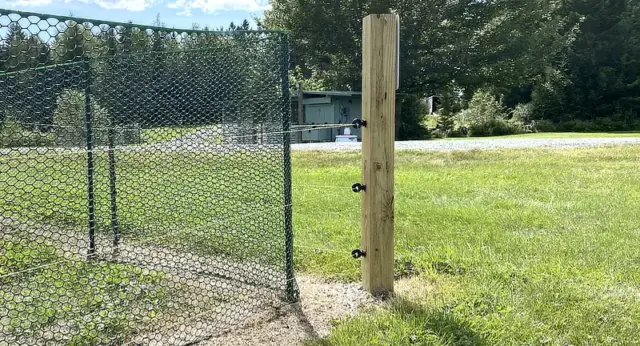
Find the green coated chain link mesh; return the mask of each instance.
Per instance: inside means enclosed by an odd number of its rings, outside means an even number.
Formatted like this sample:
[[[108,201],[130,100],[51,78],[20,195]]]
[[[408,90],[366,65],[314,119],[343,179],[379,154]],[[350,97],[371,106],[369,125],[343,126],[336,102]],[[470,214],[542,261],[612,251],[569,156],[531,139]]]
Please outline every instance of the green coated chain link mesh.
[[[192,343],[224,331],[254,314],[298,299],[292,265],[290,133],[287,34],[282,32],[178,30],[12,11],[0,9],[0,345],[179,345]]]

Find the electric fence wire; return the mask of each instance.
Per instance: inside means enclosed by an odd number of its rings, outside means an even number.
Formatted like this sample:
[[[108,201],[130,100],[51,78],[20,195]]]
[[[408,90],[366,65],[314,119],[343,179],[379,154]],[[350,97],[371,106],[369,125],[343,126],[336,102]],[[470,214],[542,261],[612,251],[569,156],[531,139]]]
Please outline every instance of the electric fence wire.
[[[207,149],[219,147],[224,148],[226,144],[208,143],[195,143],[193,138],[182,139],[178,138],[169,140],[164,143],[144,145],[138,145],[116,146],[112,147],[104,146],[95,147],[90,150],[83,148],[27,148],[23,147],[15,149],[0,149],[0,159],[5,158],[14,158],[10,156],[17,154],[30,155],[35,155],[31,158],[51,158],[88,153],[117,152],[151,152],[155,151],[162,152],[170,152],[182,149],[181,151],[189,152],[190,150],[199,151],[198,149]],[[309,129],[301,129],[285,131],[278,131],[236,136],[224,136],[224,141],[247,138],[255,138],[259,136],[282,135],[307,131],[316,131],[349,127],[354,126],[350,124],[332,124],[325,126],[320,126]],[[248,145],[261,145],[259,144],[245,144]],[[50,151],[55,149],[55,153]]]
[[[45,269],[51,266],[63,263],[74,262],[72,259],[64,259],[62,260],[56,261],[45,264],[32,267],[17,271],[7,273],[0,276],[0,279],[17,276],[21,274],[28,273],[36,270]],[[135,241],[135,243],[120,244],[115,246],[109,247],[114,250],[126,247],[135,246],[159,240],[174,235],[170,232],[156,236],[147,238],[132,238],[128,241]],[[222,220],[217,220],[208,224],[209,227],[214,224],[223,224],[232,221],[245,219],[251,216],[256,216],[277,209],[291,207],[294,205],[292,204],[278,206],[280,208],[273,208],[273,210],[263,210],[252,213],[245,213],[237,217]],[[89,259],[103,255],[105,254],[102,253],[97,252],[86,255],[86,258]]]

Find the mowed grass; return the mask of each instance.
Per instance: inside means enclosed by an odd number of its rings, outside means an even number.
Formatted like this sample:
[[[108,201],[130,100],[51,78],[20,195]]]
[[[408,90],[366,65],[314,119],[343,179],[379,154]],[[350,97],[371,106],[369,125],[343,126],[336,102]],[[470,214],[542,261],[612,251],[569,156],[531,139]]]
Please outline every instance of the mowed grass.
[[[583,138],[629,138],[640,137],[640,132],[636,131],[631,131],[627,132],[599,132],[595,133],[583,132],[547,132],[531,133],[514,135],[490,137],[457,137],[442,139],[445,140],[457,140],[480,139],[485,139],[489,138],[494,139],[523,138],[538,138],[542,139]]]
[[[189,288],[186,279],[168,281],[164,272],[152,265],[146,267],[99,260],[87,262],[85,256],[87,249],[77,248],[64,249],[63,245],[88,233],[88,207],[86,154],[73,151],[58,153],[52,151],[46,154],[12,152],[0,157],[0,333],[7,344],[32,344],[39,333],[46,339],[66,337],[69,345],[115,344],[164,317],[181,312],[166,308],[172,300],[182,301]],[[244,152],[197,152],[127,151],[116,151],[117,199],[121,252],[129,251],[135,245],[151,249],[161,255],[237,258],[255,269],[255,262],[284,271],[284,183],[283,155],[280,151]],[[99,250],[110,254],[112,234],[110,214],[109,168],[106,151],[95,152],[94,168],[96,237]],[[16,223],[30,225],[29,231],[19,231],[9,226]],[[218,294],[228,294],[229,289],[211,286],[211,290]],[[284,278],[280,281],[267,282],[274,287],[284,287]],[[54,332],[67,325],[74,327],[62,332]],[[184,302],[184,309],[193,308]]]
[[[638,221],[640,214],[640,146],[562,150],[503,150],[452,152],[397,152],[396,159],[396,267],[398,296],[387,305],[366,311],[360,317],[341,321],[328,339],[309,342],[313,344],[348,345],[485,345],[536,344],[567,345],[634,344],[640,332],[640,227]],[[281,155],[266,156],[261,152],[225,154],[124,152],[118,154],[119,214],[124,239],[158,237],[149,244],[168,245],[205,254],[236,254],[260,257],[270,263],[283,263],[284,225],[269,216],[279,214],[283,200],[277,191],[283,174],[276,164]],[[359,153],[293,152],[293,196],[296,267],[298,271],[344,281],[358,281],[360,261],[350,258],[351,250],[360,246],[360,195],[350,192],[351,183],[360,181],[361,161]],[[0,209],[4,215],[22,219],[86,227],[86,179],[82,154],[59,159],[23,155],[4,157],[0,163]],[[108,172],[104,152],[97,156],[96,185],[99,236],[109,236]]]
[[[284,202],[283,183],[282,152],[171,152],[154,151],[116,152],[117,205],[120,237],[129,243],[162,244],[207,255],[218,254],[260,257],[264,261],[281,264],[279,255],[267,250],[284,251],[284,238],[275,235],[283,230],[283,207]],[[62,154],[15,154],[0,158],[0,182],[4,187],[0,192],[0,215],[27,221],[48,222],[81,232],[88,232],[88,207],[86,158],[84,154],[71,152]],[[111,205],[109,185],[109,166],[106,152],[100,150],[95,156],[94,182],[96,231],[101,239],[111,239]],[[269,220],[263,225],[255,220]]]
[[[197,133],[197,132],[208,127],[204,127],[200,126],[198,127],[162,127],[146,129],[141,130],[140,135],[142,142],[148,144],[155,144],[169,141],[173,140],[189,135]]]
[[[130,265],[111,263],[92,263],[64,259],[60,254],[60,250],[46,244],[43,238],[32,239],[23,234],[3,233],[0,242],[0,333],[5,344],[33,344],[42,330],[53,330],[65,325],[74,326],[66,330],[66,345],[88,345],[117,343],[137,328],[153,321],[166,309],[167,291],[161,284],[164,275]],[[50,332],[39,335],[50,342],[54,334]]]
[[[384,307],[366,310],[360,317],[341,321],[328,339],[309,342],[313,345],[618,345],[637,344],[640,331],[640,247],[636,246],[640,241],[640,146],[562,150],[507,150],[452,152],[397,152],[396,158],[396,253],[397,297]],[[315,188],[308,185],[349,186],[360,179],[360,154],[320,153],[294,154],[296,262],[300,270],[346,281],[358,281],[359,261],[349,259],[349,252],[360,245],[359,196],[348,191]]]

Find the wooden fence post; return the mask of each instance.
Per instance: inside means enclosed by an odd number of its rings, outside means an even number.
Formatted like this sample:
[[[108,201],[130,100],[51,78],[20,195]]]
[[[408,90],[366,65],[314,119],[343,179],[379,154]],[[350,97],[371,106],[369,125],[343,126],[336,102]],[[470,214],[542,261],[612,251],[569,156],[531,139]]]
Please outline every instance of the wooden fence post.
[[[375,296],[385,296],[393,292],[394,278],[394,159],[395,117],[397,78],[397,43],[398,17],[394,14],[374,15],[364,17],[363,30],[362,115],[366,124],[362,129],[362,183],[365,187],[362,196],[362,250],[366,253],[362,259],[363,287]]]

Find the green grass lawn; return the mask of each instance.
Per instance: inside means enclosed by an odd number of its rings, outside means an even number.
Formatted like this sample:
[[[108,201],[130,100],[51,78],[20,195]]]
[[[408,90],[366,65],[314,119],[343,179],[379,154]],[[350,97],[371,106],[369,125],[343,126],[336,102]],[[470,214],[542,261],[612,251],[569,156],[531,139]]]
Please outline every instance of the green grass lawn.
[[[129,152],[123,151],[116,154],[117,195],[118,219],[121,236],[129,241],[135,241],[161,238],[161,243],[173,245],[205,254],[219,254],[247,256],[255,255],[273,262],[279,261],[278,255],[265,250],[273,250],[275,246],[285,247],[283,239],[273,243],[274,233],[283,228],[282,221],[269,223],[260,228],[252,221],[256,218],[268,218],[269,214],[281,211],[284,200],[283,191],[282,152],[254,154],[222,152],[218,153],[194,153],[188,152],[166,153],[159,151]],[[76,227],[81,232],[88,232],[86,170],[86,158],[81,153],[68,153],[62,156],[50,157],[36,154],[18,155],[0,158],[0,184],[6,184],[6,188],[0,190],[0,215],[16,218]],[[96,229],[101,237],[110,237],[111,227],[109,177],[108,161],[106,151],[96,152],[94,173],[95,189],[95,209]]]
[[[396,161],[396,267],[398,294],[388,305],[366,311],[360,317],[341,321],[328,339],[309,343],[336,345],[515,345],[532,344],[569,345],[634,344],[640,332],[640,227],[637,222],[640,215],[640,146],[562,150],[531,149],[453,152],[397,152]],[[217,155],[132,153],[122,152],[118,157],[120,222],[125,236],[144,239],[150,235],[164,235],[162,245],[191,244],[189,250],[206,254],[223,252],[262,257],[269,262],[281,261],[282,253],[268,252],[283,245],[281,223],[255,221],[276,211],[283,201],[275,190],[281,175],[274,156],[238,154]],[[359,261],[350,258],[350,251],[360,245],[360,196],[349,191],[351,184],[360,180],[361,157],[358,153],[293,152],[295,256],[298,271],[344,281],[358,281]],[[82,155],[53,160],[34,156],[2,157],[0,167],[0,212],[19,219],[31,219],[65,225],[85,225],[86,189]],[[104,152],[96,157],[97,207],[100,234],[109,234],[108,174]],[[228,235],[247,236],[241,243]],[[0,270],[12,271],[13,261]],[[135,272],[136,268],[117,268],[124,272]],[[37,280],[37,275],[23,280]]]
[[[458,137],[443,139],[444,140],[478,139],[487,138],[497,139],[506,138],[543,138],[541,139],[550,138],[554,139],[557,138],[615,138],[636,137],[640,137],[640,132],[599,132],[595,133],[575,132],[541,132],[539,133],[533,133],[514,135],[491,137]]]
[[[430,152],[400,152],[396,156],[396,275],[408,277],[398,281],[398,295],[387,307],[372,309],[357,318],[341,321],[328,339],[309,343],[321,345],[573,345],[635,344],[640,333],[640,249],[640,230],[638,223],[640,204],[640,147],[595,148],[597,149],[476,151],[444,153]],[[296,242],[300,245],[296,259],[300,270],[343,280],[359,280],[359,262],[348,259],[349,251],[359,245],[359,198],[348,191],[319,190],[303,187],[307,184],[348,186],[359,179],[360,164],[358,154],[295,153]]]
[[[4,234],[0,241],[0,333],[7,344],[15,343],[22,338],[37,337],[43,328],[52,328],[56,326],[69,325],[74,327],[66,331],[67,345],[89,345],[117,343],[139,326],[150,322],[161,313],[166,304],[166,288],[161,286],[163,275],[129,265],[106,263],[99,264],[67,260],[59,255],[59,249],[45,243],[41,237],[34,240]],[[29,270],[17,276],[2,277],[7,274],[19,272]],[[47,267],[50,262],[56,265]]]
[[[198,126],[200,127],[161,127],[141,130],[140,137],[142,142],[148,144],[155,144],[173,140],[188,135],[193,134],[200,130],[201,130],[207,127]]]
[[[11,338],[28,337],[46,328],[70,324],[75,327],[64,331],[70,345],[115,344],[126,338],[127,334],[146,328],[160,317],[170,319],[171,313],[185,313],[175,307],[165,314],[170,301],[179,301],[180,308],[191,309],[184,300],[194,282],[185,279],[166,281],[163,270],[100,260],[88,264],[84,259],[85,249],[61,250],[60,244],[88,233],[86,154],[71,152],[60,155],[14,154],[0,155],[0,330],[1,340],[12,344]],[[284,274],[284,211],[282,153],[274,152],[249,155],[245,153],[141,152],[117,151],[118,213],[121,243],[127,246],[139,245],[162,254],[213,256],[235,257],[279,268]],[[95,153],[95,204],[96,234],[99,250],[109,254],[111,240],[109,175],[107,155],[103,150]],[[29,223],[33,232],[19,233],[3,224],[4,218]],[[211,287],[213,291],[201,297],[211,304],[211,295],[232,296],[229,288]],[[47,239],[34,232],[54,226]],[[274,277],[272,282],[265,283],[277,288],[285,285]],[[187,277],[191,268],[181,268]]]

